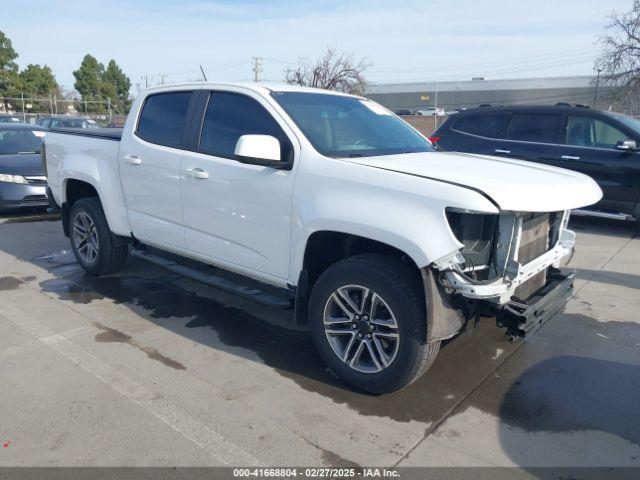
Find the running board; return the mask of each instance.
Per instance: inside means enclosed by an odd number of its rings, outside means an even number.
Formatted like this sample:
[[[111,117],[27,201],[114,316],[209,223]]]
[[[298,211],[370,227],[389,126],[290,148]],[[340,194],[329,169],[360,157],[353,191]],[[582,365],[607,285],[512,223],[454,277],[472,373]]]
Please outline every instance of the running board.
[[[572,210],[571,215],[580,216],[588,216],[608,219],[624,221],[632,221],[635,219],[632,215],[620,213],[611,213],[598,211],[577,209],[578,210]]]
[[[283,309],[292,309],[294,302],[294,293],[287,290],[274,287],[267,287],[273,290],[277,290],[280,295],[276,295],[265,292],[257,288],[234,282],[221,276],[205,272],[182,264],[178,261],[155,254],[149,252],[141,249],[133,248],[131,251],[131,255],[149,262],[177,274],[222,290],[254,301],[267,306]],[[216,267],[209,267],[213,269]]]

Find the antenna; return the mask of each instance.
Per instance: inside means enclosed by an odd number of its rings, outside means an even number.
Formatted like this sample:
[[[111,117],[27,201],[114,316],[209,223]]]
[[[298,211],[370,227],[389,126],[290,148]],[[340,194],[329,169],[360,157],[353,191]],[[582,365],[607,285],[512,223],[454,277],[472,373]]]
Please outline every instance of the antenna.
[[[203,69],[202,65],[199,65],[200,70],[202,74],[204,81],[206,82],[208,81],[205,73]]]

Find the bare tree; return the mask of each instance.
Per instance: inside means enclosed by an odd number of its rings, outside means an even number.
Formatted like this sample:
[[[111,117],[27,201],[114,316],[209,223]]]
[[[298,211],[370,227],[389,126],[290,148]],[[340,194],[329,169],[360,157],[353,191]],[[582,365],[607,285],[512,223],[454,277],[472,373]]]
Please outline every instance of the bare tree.
[[[364,73],[372,65],[364,58],[356,62],[352,54],[338,53],[334,47],[327,47],[326,51],[320,58],[313,62],[306,58],[299,59],[296,67],[286,71],[285,79],[289,84],[321,88],[355,94],[363,95],[367,84]]]
[[[596,68],[602,72],[602,83],[610,87],[613,96],[611,100],[632,114],[640,114],[640,0],[634,0],[632,9],[625,13],[618,13],[614,11],[609,18],[610,22],[607,26],[610,34],[601,38],[600,42],[603,47],[603,52],[596,61]]]

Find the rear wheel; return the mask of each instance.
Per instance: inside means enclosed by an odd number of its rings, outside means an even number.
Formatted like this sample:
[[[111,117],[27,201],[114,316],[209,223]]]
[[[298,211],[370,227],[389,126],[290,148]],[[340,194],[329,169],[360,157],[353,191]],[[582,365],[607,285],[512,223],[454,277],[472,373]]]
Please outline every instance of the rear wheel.
[[[368,254],[357,256],[338,262],[325,271],[315,284],[310,301],[310,328],[315,345],[328,367],[341,378],[355,387],[373,393],[385,393],[403,388],[419,378],[433,362],[439,350],[439,342],[426,343],[426,319],[423,290],[419,275],[411,267],[392,257]]]
[[[128,253],[128,245],[118,245],[109,228],[98,197],[88,197],[80,199],[73,204],[69,218],[69,224],[70,238],[75,256],[84,270],[93,275],[101,275],[114,272],[122,268],[126,262]]]

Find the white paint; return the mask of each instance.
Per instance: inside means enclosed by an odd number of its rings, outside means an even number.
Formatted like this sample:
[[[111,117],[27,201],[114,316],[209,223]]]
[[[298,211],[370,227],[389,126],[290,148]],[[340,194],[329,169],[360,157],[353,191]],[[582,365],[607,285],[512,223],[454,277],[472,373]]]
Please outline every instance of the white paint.
[[[80,327],[78,328],[40,338],[34,341],[27,342],[21,345],[16,345],[0,351],[0,362],[14,356],[19,355],[33,351],[43,346],[72,338],[78,335],[79,332],[87,328],[88,327]]]
[[[504,352],[504,350],[500,348],[496,348],[496,352],[494,356],[493,355],[492,360],[495,360],[499,358]]]
[[[218,433],[195,419],[170,402],[124,375],[86,350],[62,336],[53,332],[46,326],[24,312],[9,304],[3,303],[0,307],[0,315],[34,337],[45,340],[43,343],[134,403],[201,448],[207,451],[223,464],[228,465],[256,466],[263,465],[258,459],[226,439]]]

